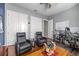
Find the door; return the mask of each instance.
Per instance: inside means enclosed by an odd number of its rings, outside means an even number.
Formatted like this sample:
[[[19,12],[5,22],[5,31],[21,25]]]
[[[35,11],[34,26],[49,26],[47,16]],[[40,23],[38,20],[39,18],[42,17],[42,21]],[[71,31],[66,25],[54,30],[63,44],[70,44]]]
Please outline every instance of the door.
[[[44,20],[44,36],[48,37],[48,21],[46,20]]]

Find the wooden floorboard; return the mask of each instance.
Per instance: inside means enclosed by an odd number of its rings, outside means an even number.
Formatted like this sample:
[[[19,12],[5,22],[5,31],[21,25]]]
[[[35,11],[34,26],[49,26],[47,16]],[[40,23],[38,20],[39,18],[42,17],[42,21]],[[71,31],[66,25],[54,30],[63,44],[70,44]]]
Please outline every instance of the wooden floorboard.
[[[43,48],[44,47],[37,48],[39,47],[35,47],[38,49],[35,49],[29,52],[22,55],[23,56],[45,56],[42,54]],[[70,56],[71,54],[69,51],[65,49],[58,46],[56,48],[56,52],[58,53],[57,56]]]
[[[45,56],[42,54],[43,48],[44,47],[37,47],[37,44],[36,46],[32,48],[32,50],[25,53],[20,56]],[[56,50],[58,53],[57,57],[58,56],[70,56],[72,54],[67,50],[69,49],[66,49],[58,45],[57,44]],[[15,50],[16,52],[15,47],[15,45],[9,45],[11,46],[7,46],[8,50],[8,56],[16,56]],[[1,55],[3,53],[2,50],[2,48],[0,48],[1,49],[0,52],[2,52]]]
[[[26,56],[39,50],[44,47],[40,47],[34,46],[36,47],[32,47],[32,50],[27,52],[23,54],[20,55],[22,56]]]

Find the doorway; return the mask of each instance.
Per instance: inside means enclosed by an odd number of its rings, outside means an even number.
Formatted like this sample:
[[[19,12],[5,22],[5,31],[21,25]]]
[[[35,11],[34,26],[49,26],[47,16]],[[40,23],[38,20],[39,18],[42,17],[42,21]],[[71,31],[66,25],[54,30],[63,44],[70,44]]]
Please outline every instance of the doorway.
[[[44,36],[48,37],[48,21],[46,20],[44,20]]]

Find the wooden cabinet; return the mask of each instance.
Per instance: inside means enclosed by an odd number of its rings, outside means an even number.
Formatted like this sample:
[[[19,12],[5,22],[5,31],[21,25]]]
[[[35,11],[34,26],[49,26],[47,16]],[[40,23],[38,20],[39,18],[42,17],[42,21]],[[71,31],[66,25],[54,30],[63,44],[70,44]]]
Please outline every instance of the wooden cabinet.
[[[0,56],[7,56],[8,54],[7,47],[5,46],[0,46]]]
[[[11,45],[7,46],[1,46],[0,49],[0,56],[16,56],[15,45]]]
[[[4,47],[0,46],[0,56],[3,56],[4,54]]]
[[[8,47],[8,56],[16,56],[15,45],[11,45],[9,46]]]

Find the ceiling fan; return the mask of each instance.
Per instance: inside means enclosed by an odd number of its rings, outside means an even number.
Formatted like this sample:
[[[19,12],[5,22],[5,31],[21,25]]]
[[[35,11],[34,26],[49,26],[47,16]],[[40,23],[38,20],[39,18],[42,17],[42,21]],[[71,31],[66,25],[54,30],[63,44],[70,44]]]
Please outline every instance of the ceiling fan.
[[[52,7],[52,3],[39,3],[43,8],[44,11],[46,11]],[[35,9],[36,10],[32,10],[37,13],[39,10]]]
[[[40,5],[44,5],[46,9],[51,8],[52,4],[51,6],[51,3],[40,3]]]

